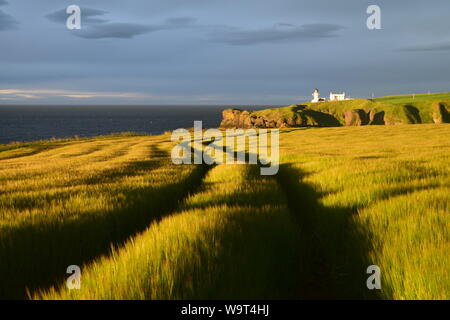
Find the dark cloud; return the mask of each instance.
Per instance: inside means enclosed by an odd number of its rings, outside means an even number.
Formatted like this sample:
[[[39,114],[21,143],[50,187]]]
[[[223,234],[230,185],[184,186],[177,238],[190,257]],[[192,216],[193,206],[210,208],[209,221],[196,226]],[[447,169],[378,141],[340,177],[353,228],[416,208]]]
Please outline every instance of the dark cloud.
[[[220,42],[232,45],[248,45],[271,42],[292,41],[309,41],[324,38],[337,37],[336,32],[343,28],[335,24],[306,24],[299,26],[288,23],[279,23],[270,28],[255,30],[245,30],[238,28],[227,26],[201,25],[197,24],[197,19],[190,17],[177,17],[168,19],[159,24],[142,24],[131,22],[116,22],[111,20],[107,20],[99,17],[104,16],[108,12],[100,10],[88,8],[82,8],[82,29],[73,32],[73,34],[79,37],[89,39],[116,38],[127,39],[135,36],[159,31],[189,28],[207,33],[212,41]],[[51,13],[46,16],[49,20],[59,23],[65,23],[68,16],[65,9]]]
[[[197,20],[197,19],[190,17],[179,17],[175,18],[171,18],[165,21],[168,26],[178,26],[183,27],[194,26]]]
[[[87,39],[117,38],[124,39],[128,39],[138,35],[159,31],[191,27],[195,25],[196,19],[189,17],[180,17],[168,19],[163,24],[148,25],[136,23],[120,22],[114,22],[99,17],[107,14],[109,12],[90,8],[81,8],[82,24],[81,30],[74,30],[73,34],[79,37]],[[68,16],[65,9],[62,9],[47,15],[46,18],[53,22],[65,24]]]
[[[13,17],[9,15],[1,10],[0,11],[0,31],[9,30],[13,29],[18,25],[18,21]],[[0,0],[0,6],[5,5],[6,5],[9,3],[5,0]]]
[[[424,45],[407,46],[407,47],[400,48],[399,51],[408,52],[420,52],[441,51],[450,51],[450,42],[442,42],[444,43],[439,43]]]
[[[105,23],[109,21],[105,19],[98,18],[98,16],[102,16],[108,13],[108,12],[101,10],[94,9],[88,8],[81,8],[82,22],[83,23],[91,24],[92,23]],[[46,18],[53,22],[60,23],[64,23],[64,25],[66,21],[69,16],[66,12],[66,9],[62,9],[47,15],[46,14]]]
[[[74,33],[76,35],[83,38],[90,39],[113,38],[120,38],[124,39],[147,33],[157,32],[158,31],[180,29],[194,27],[196,19],[188,17],[181,17],[179,18],[171,18],[160,24],[148,25],[133,23],[97,23],[81,29]]]
[[[210,34],[213,41],[220,42],[232,45],[251,45],[255,44],[288,41],[308,41],[326,38],[337,37],[336,31],[342,30],[341,26],[333,24],[307,24],[300,26],[296,26],[284,23],[280,23],[271,28],[256,30],[246,30],[229,28],[221,30],[217,30]]]
[[[279,23],[277,24],[276,25],[276,26],[283,27],[296,27],[292,24],[288,23]]]
[[[124,39],[147,33],[152,32],[160,31],[166,29],[162,26],[150,26],[132,23],[102,23],[82,28],[81,30],[77,30],[74,34],[80,37],[88,39],[116,38],[120,38]]]
[[[0,10],[0,31],[9,30],[14,29],[18,24],[17,20],[13,17]]]

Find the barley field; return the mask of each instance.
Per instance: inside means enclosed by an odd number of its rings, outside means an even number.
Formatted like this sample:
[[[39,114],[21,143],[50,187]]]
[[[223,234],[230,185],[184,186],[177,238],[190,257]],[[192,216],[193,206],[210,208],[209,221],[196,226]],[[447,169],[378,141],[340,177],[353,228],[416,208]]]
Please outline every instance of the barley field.
[[[173,145],[168,134],[157,136],[122,135],[13,144],[0,146],[0,298],[5,299],[450,299],[450,124],[283,129],[280,135],[280,169],[276,176],[261,176],[257,165],[173,165],[170,156]],[[66,286],[68,265],[81,265],[81,289],[69,290]],[[376,264],[381,270],[381,290],[368,290],[366,268]]]

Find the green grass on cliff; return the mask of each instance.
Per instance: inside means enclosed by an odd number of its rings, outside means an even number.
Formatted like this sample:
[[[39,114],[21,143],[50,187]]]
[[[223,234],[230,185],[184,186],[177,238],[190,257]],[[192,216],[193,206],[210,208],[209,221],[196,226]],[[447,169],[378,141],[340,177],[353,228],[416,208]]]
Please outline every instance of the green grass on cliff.
[[[450,112],[450,93],[439,93],[437,94],[427,94],[390,96],[378,98],[374,99],[374,101],[384,103],[388,103],[393,104],[397,106],[407,106],[415,108],[419,110],[419,114],[422,121],[422,123],[432,123],[433,121],[433,105],[441,103],[445,105],[448,112]],[[450,120],[445,122],[450,122]]]
[[[450,93],[434,93],[432,94],[414,94],[402,95],[388,96],[376,98],[375,97],[374,101],[384,102],[398,104],[412,104],[416,103],[433,101],[440,100],[450,100]]]
[[[170,160],[170,136],[121,136],[4,146],[0,158],[0,298],[69,299],[160,299],[273,298],[450,299],[450,153],[450,125],[425,124],[418,126],[373,126],[326,128],[290,128],[281,131],[281,164],[278,176],[260,177],[258,167],[245,165],[223,165],[212,167],[201,165],[173,165]],[[81,290],[68,290],[65,286],[68,265],[81,265]],[[373,264],[380,266],[382,290],[371,291],[366,288],[367,267]]]

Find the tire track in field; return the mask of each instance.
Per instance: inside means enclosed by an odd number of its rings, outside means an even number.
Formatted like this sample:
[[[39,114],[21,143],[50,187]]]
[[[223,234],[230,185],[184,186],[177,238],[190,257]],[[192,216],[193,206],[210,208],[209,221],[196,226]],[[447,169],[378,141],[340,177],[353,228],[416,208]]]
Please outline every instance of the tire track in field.
[[[52,290],[55,294],[50,296],[37,294],[34,298],[79,299],[129,299],[135,297],[139,299],[268,299],[293,298],[296,286],[291,281],[297,274],[296,261],[297,226],[293,223],[283,194],[272,177],[261,177],[258,166],[246,165],[232,166],[218,165],[209,173],[196,190],[169,215],[130,241],[112,257],[98,260],[84,269],[84,286],[82,290],[68,292],[63,283]],[[103,278],[102,274],[108,274],[107,278]],[[96,285],[103,279],[100,287]]]
[[[2,151],[4,152],[11,151],[18,151],[18,153],[3,157],[0,158],[0,161],[24,158],[39,154],[39,153],[47,151],[58,148],[63,147],[63,145],[58,145],[53,145],[33,147],[31,147],[35,149],[29,151],[21,150],[20,149],[26,147],[19,147],[15,150],[13,148],[8,150]],[[22,151],[24,152],[19,152]]]
[[[125,166],[109,168],[101,171],[92,176],[86,177],[81,177],[78,179],[71,179],[67,185],[56,186],[52,184],[53,188],[46,188],[43,192],[42,187],[37,190],[29,191],[20,190],[15,192],[0,192],[0,208],[3,210],[14,209],[18,210],[14,215],[20,216],[25,215],[21,211],[26,210],[26,211],[38,208],[42,210],[52,204],[52,202],[57,201],[61,203],[88,191],[82,188],[75,189],[76,187],[91,186],[99,184],[115,182],[126,177],[133,177],[141,174],[145,171],[151,171],[161,167],[164,156],[159,152],[155,146],[151,146],[150,155],[158,155],[155,157],[150,156],[150,160],[129,161],[123,164]],[[11,217],[10,220],[17,220]]]
[[[111,144],[104,144],[96,146],[91,152],[75,157],[66,157],[57,160],[58,164],[51,164],[42,168],[42,160],[40,156],[32,162],[19,162],[10,164],[10,166],[9,170],[13,169],[20,170],[8,176],[8,170],[0,170],[0,181],[6,182],[4,183],[24,180],[24,184],[28,180],[35,180],[39,178],[43,178],[49,175],[49,173],[54,174],[61,171],[65,174],[75,170],[79,171],[87,166],[100,165],[106,161],[109,163],[116,163],[118,167],[120,164],[119,160],[127,156],[134,147],[149,142],[147,141],[143,141],[141,142],[129,142],[124,145],[124,142],[115,150],[110,154],[104,154],[105,152],[109,152],[108,147]],[[96,153],[100,153],[103,155],[99,158],[90,158]],[[62,187],[67,186],[65,182],[62,184],[57,184],[55,180],[52,184]],[[6,175],[1,177],[2,171],[6,171]],[[81,179],[74,179],[82,182],[84,181]],[[30,188],[24,188],[30,191],[32,191]],[[115,168],[110,168],[106,170],[112,170]],[[83,174],[81,173],[77,173],[78,176]],[[73,185],[71,182],[69,186]]]
[[[372,246],[368,235],[361,232],[351,221],[352,215],[356,214],[355,208],[337,207],[324,207],[319,200],[321,196],[313,187],[303,182],[304,177],[308,174],[289,164],[285,164],[281,165],[276,179],[287,198],[287,203],[293,217],[300,228],[301,276],[298,294],[299,299],[380,299],[376,292],[368,290],[366,286],[367,275],[365,270],[371,264],[368,254]]]
[[[203,165],[196,166],[184,180],[157,187],[150,186],[145,188],[131,189],[126,193],[126,199],[123,199],[123,206],[106,214],[93,212],[78,219],[71,219],[67,221],[53,221],[40,226],[29,224],[25,224],[18,228],[11,229],[6,226],[0,226],[0,260],[9,262],[0,264],[0,298],[15,299],[22,299],[27,297],[27,293],[40,288],[44,288],[64,280],[67,266],[76,264],[81,266],[103,255],[108,255],[112,247],[118,247],[135,234],[144,230],[153,222],[164,216],[172,213],[180,202],[200,187],[205,176],[210,167]],[[161,155],[166,154],[166,159],[170,159],[169,155],[163,150],[154,150]]]

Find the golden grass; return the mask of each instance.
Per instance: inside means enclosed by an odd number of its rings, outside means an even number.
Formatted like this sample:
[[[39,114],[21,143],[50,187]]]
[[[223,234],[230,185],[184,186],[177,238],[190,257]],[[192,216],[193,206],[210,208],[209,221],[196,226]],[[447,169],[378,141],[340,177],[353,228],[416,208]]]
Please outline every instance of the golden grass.
[[[71,264],[81,264],[109,251],[110,245],[118,245],[136,232],[144,229],[152,221],[171,211],[202,177],[202,172],[193,166],[173,166],[169,155],[172,143],[168,142],[169,136],[161,137],[115,137],[95,139],[83,142],[66,142],[50,148],[38,148],[37,152],[30,155],[22,155],[16,151],[15,156],[0,161],[0,249],[0,260],[10,262],[0,265],[1,283],[0,296],[11,297],[24,297],[26,288],[31,289],[52,283],[55,279],[64,277],[64,268]]]
[[[302,173],[297,182],[310,187],[312,191],[305,194],[303,188],[298,188],[297,201],[315,201],[316,232],[324,234],[322,254],[329,255],[329,262],[335,270],[334,278],[337,295],[352,286],[354,291],[347,294],[351,297],[360,297],[368,293],[363,282],[365,268],[371,263],[381,267],[383,288],[378,294],[380,298],[392,299],[446,299],[450,298],[450,238],[450,125],[406,125],[402,126],[371,127],[307,130],[295,130],[281,136],[284,158],[282,163],[290,164],[289,173],[299,169]],[[353,254],[351,250],[359,252],[359,263]],[[288,187],[294,192],[296,186],[291,183]],[[351,242],[359,242],[354,247]],[[334,225],[329,225],[330,219]]]
[[[0,265],[0,297],[25,298],[27,287],[34,299],[128,299],[319,298],[450,299],[450,294],[450,125],[401,125],[355,127],[286,129],[281,132],[281,167],[277,177],[261,177],[256,166],[224,165],[209,169],[205,166],[173,165],[169,158],[171,146],[168,135],[155,137],[123,136],[36,143],[1,148],[0,159],[0,260],[10,262]],[[65,286],[65,268],[73,263],[82,266],[82,290],[68,290]],[[366,269],[371,263],[381,267],[382,290],[373,292],[366,288]]]
[[[291,297],[295,282],[292,276],[296,271],[296,227],[292,222],[283,195],[279,192],[275,181],[261,178],[254,169],[241,165],[231,166],[221,165],[210,171],[204,182],[204,187],[200,192],[189,197],[174,214],[150,226],[146,232],[134,238],[110,257],[104,258],[88,266],[83,273],[82,288],[78,290],[68,290],[65,285],[36,296],[47,299],[195,299],[270,298]]]

